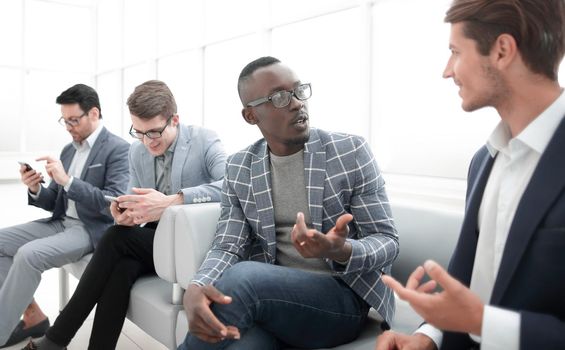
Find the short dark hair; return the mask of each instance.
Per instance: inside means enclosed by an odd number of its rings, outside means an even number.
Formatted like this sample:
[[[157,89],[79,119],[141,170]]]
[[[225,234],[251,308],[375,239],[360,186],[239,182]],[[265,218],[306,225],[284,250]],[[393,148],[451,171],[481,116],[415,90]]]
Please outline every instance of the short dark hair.
[[[559,65],[565,53],[565,1],[561,0],[454,0],[447,12],[445,18],[445,22],[452,23],[462,22],[464,35],[468,38],[476,41],[478,50],[483,55],[488,55],[499,35],[505,33],[514,37],[523,60],[532,72],[544,75],[553,81],[557,80]]]
[[[82,84],[76,84],[61,93],[56,99],[56,103],[61,105],[66,104],[71,104],[78,103],[81,109],[84,113],[88,113],[95,106],[99,111],[99,118],[102,118],[101,108],[98,94],[92,87]]]
[[[258,69],[264,67],[272,65],[272,64],[281,63],[280,59],[270,56],[265,56],[256,59],[246,65],[242,70],[239,76],[238,81],[238,93],[241,101],[244,103],[242,96],[243,83]]]
[[[142,119],[151,119],[159,115],[167,118],[177,113],[177,105],[174,97],[171,91],[164,82],[157,80],[149,80],[140,85],[135,88],[133,93],[128,98],[127,103],[130,113]]]

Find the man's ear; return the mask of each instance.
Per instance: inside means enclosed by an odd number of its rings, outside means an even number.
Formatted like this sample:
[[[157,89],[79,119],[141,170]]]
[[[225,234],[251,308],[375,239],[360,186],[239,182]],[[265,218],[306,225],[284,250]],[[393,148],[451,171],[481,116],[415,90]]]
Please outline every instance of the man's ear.
[[[175,113],[172,118],[171,120],[171,124],[174,128],[175,127],[179,124],[180,119],[178,114]]]
[[[253,113],[253,108],[248,107],[244,107],[242,110],[242,116],[247,123],[251,125],[254,125],[258,123],[254,111]]]
[[[515,59],[519,52],[515,38],[511,35],[505,33],[498,36],[498,37],[495,41],[491,50],[491,57],[494,61],[497,68],[502,70],[508,67]]]
[[[100,119],[100,112],[98,108],[96,107],[92,107],[87,113],[88,117],[94,117],[94,119]]]

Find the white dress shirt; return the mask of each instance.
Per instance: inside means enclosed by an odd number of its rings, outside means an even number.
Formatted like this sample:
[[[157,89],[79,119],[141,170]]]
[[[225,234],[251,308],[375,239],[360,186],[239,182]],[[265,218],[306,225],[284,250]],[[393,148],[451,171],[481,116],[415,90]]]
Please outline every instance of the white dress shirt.
[[[479,236],[471,280],[470,289],[479,296],[485,305],[481,332],[481,336],[470,334],[474,340],[481,343],[482,350],[500,349],[519,349],[520,319],[519,312],[510,311],[494,306],[488,305],[501,261],[509,231],[520,200],[542,155],[565,114],[565,95],[563,91],[560,96],[519,134],[513,138],[507,125],[501,121],[494,130],[487,141],[487,148],[491,156],[496,157],[483,196],[478,215]],[[431,337],[439,348],[442,341],[442,332],[426,323],[416,331]]]
[[[69,181],[63,187],[66,192],[69,191],[75,177],[81,178],[80,177],[84,168],[84,166],[92,148],[98,137],[102,129],[103,125],[100,120],[98,127],[80,144],[73,141],[72,144],[76,151],[74,155],[67,173],[70,177]],[[76,207],[75,201],[68,199],[66,216],[79,219]],[[37,199],[42,188],[40,185],[39,190],[36,194],[30,194],[33,199]]]

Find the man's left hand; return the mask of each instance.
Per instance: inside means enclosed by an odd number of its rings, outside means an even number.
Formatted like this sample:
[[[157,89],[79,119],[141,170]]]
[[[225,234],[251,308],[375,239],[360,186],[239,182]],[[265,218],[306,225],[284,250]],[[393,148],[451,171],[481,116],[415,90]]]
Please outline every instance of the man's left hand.
[[[58,184],[64,187],[68,182],[70,178],[66,172],[60,160],[56,158],[49,156],[42,156],[44,157],[37,158],[36,161],[46,161],[45,169],[48,175]]]
[[[449,275],[447,271],[434,261],[428,260],[423,265],[418,267],[410,276],[405,287],[400,283],[390,276],[381,276],[382,281],[389,287],[394,290],[401,299],[409,302],[412,308],[430,324],[442,330],[475,334],[480,336],[484,309],[484,305],[478,296],[457,280]],[[431,277],[431,281],[421,284],[421,280],[426,273]],[[436,282],[443,288],[443,292],[435,293]]]
[[[154,189],[148,188],[133,188],[132,191],[137,194],[133,195],[125,195],[118,197],[120,208],[128,209],[126,213],[132,218],[134,223],[139,224],[150,222],[158,221],[166,208],[172,205],[178,204],[182,204],[182,195],[177,194],[168,196]]]
[[[314,229],[308,229],[305,222],[303,212],[297,213],[297,219],[291,234],[291,239],[294,246],[301,255],[306,258],[327,258],[338,261],[348,261],[351,255],[351,245],[346,241],[349,231],[348,224],[354,217],[350,214],[345,214],[339,217],[335,225],[331,230],[324,234]]]

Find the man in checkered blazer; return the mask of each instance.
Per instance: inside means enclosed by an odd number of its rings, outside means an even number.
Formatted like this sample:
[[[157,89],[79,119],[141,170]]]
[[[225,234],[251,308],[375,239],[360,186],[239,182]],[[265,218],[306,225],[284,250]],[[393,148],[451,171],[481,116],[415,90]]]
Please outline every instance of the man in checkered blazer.
[[[398,253],[398,239],[384,187],[384,181],[366,141],[359,137],[309,128],[307,100],[311,95],[310,84],[302,83],[292,70],[273,57],[262,57],[248,64],[239,76],[238,89],[244,107],[242,114],[247,123],[258,126],[264,138],[228,158],[222,194],[222,209],[213,246],[185,294],[184,305],[189,321],[190,332],[179,349],[277,349],[288,346],[303,348],[333,347],[351,341],[357,337],[365,321],[369,308],[374,307],[383,320],[383,327],[387,328],[394,315],[394,296],[380,280],[380,273],[388,273]]]

